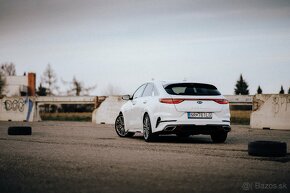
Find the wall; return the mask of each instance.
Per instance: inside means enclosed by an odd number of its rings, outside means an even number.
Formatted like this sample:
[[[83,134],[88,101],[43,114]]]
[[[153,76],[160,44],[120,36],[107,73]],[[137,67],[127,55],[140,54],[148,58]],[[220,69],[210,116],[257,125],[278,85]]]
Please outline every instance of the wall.
[[[4,91],[5,96],[9,97],[16,96],[24,96],[28,95],[29,96],[35,96],[36,88],[36,74],[34,73],[28,73],[28,75],[26,76],[7,76],[6,79],[5,93]]]
[[[121,106],[127,101],[122,100],[121,96],[111,96],[107,98],[106,98],[104,102],[102,102],[99,108],[95,109],[95,110],[92,115],[92,122],[99,124],[99,123],[114,124],[115,120],[119,113]],[[248,105],[252,106],[252,102],[253,96],[247,95],[228,95],[224,97],[226,97],[229,101],[231,106],[232,105],[240,105],[240,106],[244,105]]]
[[[5,97],[1,99],[0,100],[0,121],[30,121],[28,122],[36,121],[40,121],[41,119],[39,115],[38,109],[34,97]]]
[[[265,127],[273,129],[286,129],[290,130],[290,95],[255,95],[253,99],[253,111],[251,117],[251,128],[261,128]],[[50,104],[52,101],[47,102],[45,97],[6,97],[0,100],[0,120],[5,121],[11,120],[12,121],[39,121],[40,118],[37,106],[41,103]],[[110,96],[106,98],[104,96],[104,101],[100,105],[93,113],[92,121],[95,123],[99,123],[114,124],[115,119],[119,112],[121,107],[126,101],[122,100],[120,96]],[[78,102],[94,103],[97,97],[90,97]],[[77,103],[80,98],[69,97],[70,102]],[[250,98],[244,98],[243,96],[243,100],[231,100],[229,101],[245,102],[249,102]],[[56,102],[54,97],[52,97],[54,102]],[[62,103],[64,99],[58,102]]]
[[[114,124],[115,122],[115,120],[119,113],[121,106],[127,101],[122,100],[121,96],[108,96],[101,104],[93,113],[92,118],[92,122],[99,124],[101,123],[110,124]]]
[[[235,103],[239,104],[240,103],[249,103],[251,104],[253,100],[253,96],[251,95],[225,95],[226,99],[231,103],[233,104]]]
[[[290,94],[270,95],[260,94],[262,95],[255,95],[253,99],[253,111],[251,115],[251,120],[250,122],[251,128],[266,128],[275,129],[290,130]]]

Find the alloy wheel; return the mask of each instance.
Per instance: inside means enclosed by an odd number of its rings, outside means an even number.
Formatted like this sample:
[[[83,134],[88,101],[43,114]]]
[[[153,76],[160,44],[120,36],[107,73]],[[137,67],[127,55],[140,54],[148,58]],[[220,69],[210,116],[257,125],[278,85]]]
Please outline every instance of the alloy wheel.
[[[124,136],[126,135],[124,123],[124,119],[122,115],[119,115],[117,119],[116,118],[115,128],[117,132],[120,136]]]

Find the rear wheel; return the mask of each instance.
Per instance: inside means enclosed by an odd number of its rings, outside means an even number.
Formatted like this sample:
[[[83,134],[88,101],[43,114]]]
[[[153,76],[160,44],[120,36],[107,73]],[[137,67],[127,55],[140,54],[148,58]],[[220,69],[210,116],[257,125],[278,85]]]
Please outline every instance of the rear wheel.
[[[143,135],[146,142],[148,142],[153,141],[156,137],[156,135],[152,133],[152,131],[150,119],[148,114],[147,113],[144,117],[143,122]]]
[[[117,134],[121,137],[131,137],[136,133],[132,132],[129,132],[125,130],[124,119],[123,115],[121,114],[120,113],[116,119],[115,124],[115,129]]]
[[[227,137],[227,132],[218,132],[211,134],[211,138],[214,143],[224,143],[226,141]]]

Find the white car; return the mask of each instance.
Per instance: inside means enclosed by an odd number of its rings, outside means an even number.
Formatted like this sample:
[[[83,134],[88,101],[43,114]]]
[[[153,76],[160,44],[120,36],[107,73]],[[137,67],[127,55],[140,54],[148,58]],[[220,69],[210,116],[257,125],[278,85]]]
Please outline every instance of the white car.
[[[144,84],[139,87],[132,96],[128,95],[124,95],[122,98],[128,101],[122,106],[119,114],[115,122],[115,130],[120,137],[131,137],[137,132],[142,132],[146,142],[151,141],[161,134],[175,134],[180,137],[188,137],[191,135],[201,134],[210,135],[214,143],[223,143],[227,137],[227,133],[231,130],[230,123],[230,113],[228,100],[219,92],[215,86],[208,84],[188,82],[153,81]]]

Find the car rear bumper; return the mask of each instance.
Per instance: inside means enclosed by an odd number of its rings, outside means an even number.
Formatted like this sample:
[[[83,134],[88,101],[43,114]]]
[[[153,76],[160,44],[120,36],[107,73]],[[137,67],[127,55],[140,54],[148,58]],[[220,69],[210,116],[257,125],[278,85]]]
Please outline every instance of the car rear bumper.
[[[185,133],[193,135],[200,134],[204,134],[209,135],[213,133],[220,132],[230,132],[231,130],[231,129],[230,125],[211,124],[203,125],[185,124],[169,124],[163,128],[163,130],[157,132],[157,133],[168,134],[172,134]]]

